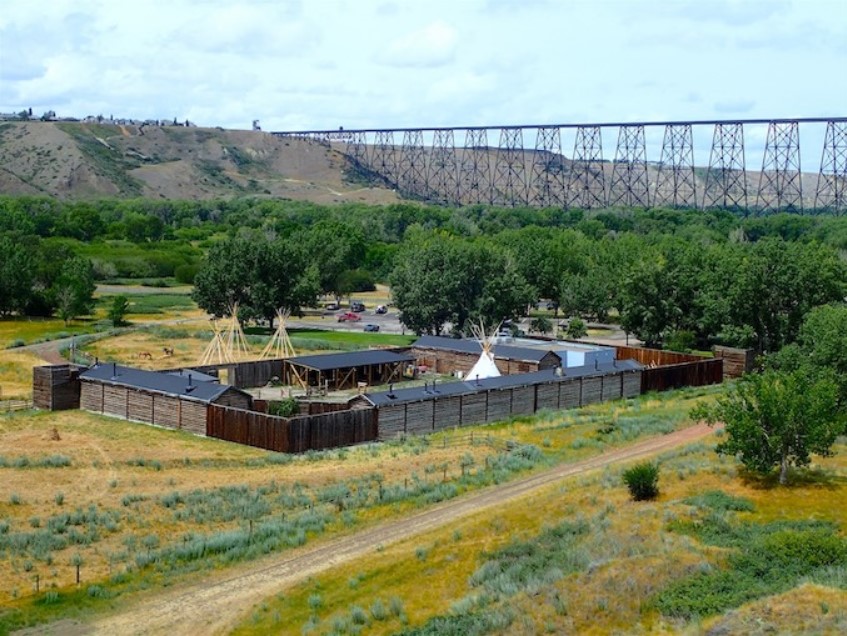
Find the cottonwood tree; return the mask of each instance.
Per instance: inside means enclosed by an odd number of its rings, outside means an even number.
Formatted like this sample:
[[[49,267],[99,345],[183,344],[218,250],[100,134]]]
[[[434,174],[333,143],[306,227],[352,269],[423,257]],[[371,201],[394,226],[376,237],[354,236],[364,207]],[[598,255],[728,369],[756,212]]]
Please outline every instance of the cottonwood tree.
[[[518,271],[509,253],[495,245],[480,241],[467,241],[441,233],[430,234],[418,233],[407,242],[397,255],[396,265],[390,277],[392,293],[404,325],[418,333],[440,334],[448,321],[457,333],[463,331],[471,321],[483,320],[487,324],[495,324],[505,319],[518,317],[533,298],[533,291]]]
[[[770,370],[764,373],[745,376],[727,395],[710,404],[703,404],[693,410],[690,416],[713,425],[721,422],[725,424],[726,439],[717,446],[718,453],[736,456],[747,469],[762,474],[768,474],[775,468],[779,468],[779,484],[786,484],[789,468],[806,466],[810,463],[812,454],[828,456],[836,439],[845,429],[845,421],[838,408],[838,386],[830,375],[813,376],[802,371],[787,372]]]
[[[0,238],[0,292],[0,315],[6,315],[16,311],[21,312],[28,303],[32,288],[34,261],[30,252],[26,247],[8,238]]]
[[[93,267],[89,260],[81,257],[76,257],[66,260],[62,267],[61,274],[54,284],[53,291],[56,301],[56,310],[58,315],[67,325],[71,319],[92,313],[94,303],[93,295],[96,288],[94,280]]]
[[[196,275],[193,297],[200,307],[213,315],[222,316],[227,314],[235,302],[239,304],[242,316],[265,318],[271,325],[278,309],[286,309],[295,314],[299,313],[302,306],[315,302],[319,287],[317,266],[313,263],[305,245],[292,239],[278,239],[270,241],[260,237],[233,239],[216,244],[210,250],[208,258]]]

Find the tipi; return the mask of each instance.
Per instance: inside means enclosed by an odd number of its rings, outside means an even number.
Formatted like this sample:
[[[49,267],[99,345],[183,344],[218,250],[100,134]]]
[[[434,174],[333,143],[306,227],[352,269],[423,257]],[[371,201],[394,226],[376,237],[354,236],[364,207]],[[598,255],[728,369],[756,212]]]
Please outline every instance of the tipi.
[[[290,316],[290,311],[286,309],[277,309],[278,328],[260,355],[260,359],[265,359],[273,357],[279,359],[295,356],[295,351],[288,334],[286,325],[287,321]]]
[[[484,329],[484,324],[472,325],[472,332],[474,336],[480,343],[482,350],[480,357],[468,373],[466,377],[469,381],[494,377],[500,377],[501,373],[497,367],[491,350],[493,345],[492,340],[499,328],[495,329],[489,336]]]

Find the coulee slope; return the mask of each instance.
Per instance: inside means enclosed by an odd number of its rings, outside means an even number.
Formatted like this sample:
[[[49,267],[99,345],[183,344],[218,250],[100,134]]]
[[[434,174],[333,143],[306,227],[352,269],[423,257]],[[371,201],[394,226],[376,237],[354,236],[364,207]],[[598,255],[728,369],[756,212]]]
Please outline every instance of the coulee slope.
[[[380,203],[396,201],[398,196],[391,190],[375,184],[353,182],[348,177],[348,162],[343,154],[322,144],[292,139],[281,139],[264,132],[169,126],[142,126],[31,121],[0,123],[0,193],[14,195],[47,195],[67,199],[86,199],[99,197],[173,199],[207,199],[240,196],[272,196],[326,203],[353,201]]]

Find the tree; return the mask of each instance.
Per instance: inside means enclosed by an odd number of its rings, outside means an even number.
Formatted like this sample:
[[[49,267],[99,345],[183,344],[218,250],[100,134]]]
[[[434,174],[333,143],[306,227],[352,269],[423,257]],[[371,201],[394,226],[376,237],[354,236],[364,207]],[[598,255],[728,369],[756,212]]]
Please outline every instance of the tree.
[[[6,238],[0,238],[0,281],[0,315],[6,315],[15,311],[22,312],[26,306],[32,293],[33,271],[33,259],[28,249],[17,241]]]
[[[332,220],[323,220],[295,235],[296,240],[304,245],[311,259],[318,266],[320,288],[320,292],[339,295],[339,284],[342,274],[349,270],[358,268],[365,260],[365,240],[361,229],[351,224]]]
[[[530,330],[542,334],[546,334],[552,330],[552,323],[550,319],[544,316],[539,316],[532,319],[530,323]]]
[[[785,347],[775,354],[767,357],[765,361],[768,367],[788,371],[794,371],[802,369],[807,373],[814,374],[828,371],[839,385],[840,399],[840,409],[847,409],[847,347],[845,347],[845,334],[847,334],[847,305],[841,304],[818,306],[809,312],[800,328],[797,342]]]
[[[532,299],[534,292],[519,273],[509,253],[501,248],[484,241],[470,241],[438,233],[430,234],[421,232],[411,237],[399,252],[390,279],[394,301],[400,311],[400,318],[404,325],[418,333],[440,334],[449,321],[456,333],[464,331],[469,322],[481,320],[490,325],[519,316]]]
[[[245,302],[247,308],[255,315],[266,319],[271,326],[278,310],[285,309],[294,314],[300,315],[302,306],[314,304],[319,290],[319,273],[316,265],[310,263],[304,246],[291,240],[278,239],[274,242],[256,245],[249,274],[250,285]]]
[[[195,277],[195,285],[193,296],[199,306],[211,314],[219,316],[227,315],[234,303],[239,303],[242,316],[264,318],[272,325],[277,309],[286,309],[298,315],[303,305],[311,304],[315,301],[319,287],[317,266],[311,263],[307,247],[295,239],[280,239],[269,241],[262,237],[232,239],[216,244],[211,248],[207,259]]]
[[[586,323],[580,318],[574,317],[568,321],[568,323],[565,334],[569,339],[576,340],[584,337],[588,335]]]
[[[129,306],[129,302],[127,296],[123,295],[118,295],[113,298],[113,301],[108,311],[108,317],[114,327],[119,327],[125,325],[125,317],[128,312]]]
[[[195,284],[192,296],[199,306],[210,314],[217,316],[226,316],[234,303],[245,305],[248,298],[252,277],[252,263],[257,252],[260,248],[255,241],[236,238],[214,244],[210,249],[206,259],[195,277]]]
[[[775,467],[779,467],[779,484],[786,484],[789,468],[807,466],[812,454],[828,456],[836,439],[845,429],[843,416],[838,409],[838,386],[831,376],[813,376],[801,370],[792,372],[769,370],[763,373],[745,376],[729,393],[712,404],[702,404],[692,411],[691,416],[713,425],[723,421],[727,437],[716,449],[718,453],[736,456],[747,469],[762,474],[769,474]]]
[[[84,315],[90,314],[93,309],[94,303],[93,295],[96,288],[94,280],[93,267],[89,260],[81,257],[74,257],[64,262],[61,273],[54,285],[54,292],[58,315],[67,325],[71,319]]]

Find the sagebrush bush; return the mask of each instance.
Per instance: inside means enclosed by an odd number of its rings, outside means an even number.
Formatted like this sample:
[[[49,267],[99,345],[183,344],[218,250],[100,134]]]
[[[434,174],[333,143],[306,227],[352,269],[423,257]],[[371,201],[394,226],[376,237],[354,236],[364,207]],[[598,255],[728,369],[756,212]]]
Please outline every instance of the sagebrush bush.
[[[631,467],[623,472],[623,479],[629,490],[634,501],[641,501],[655,499],[659,493],[658,483],[659,475],[659,469],[658,465],[652,462],[642,462]]]

